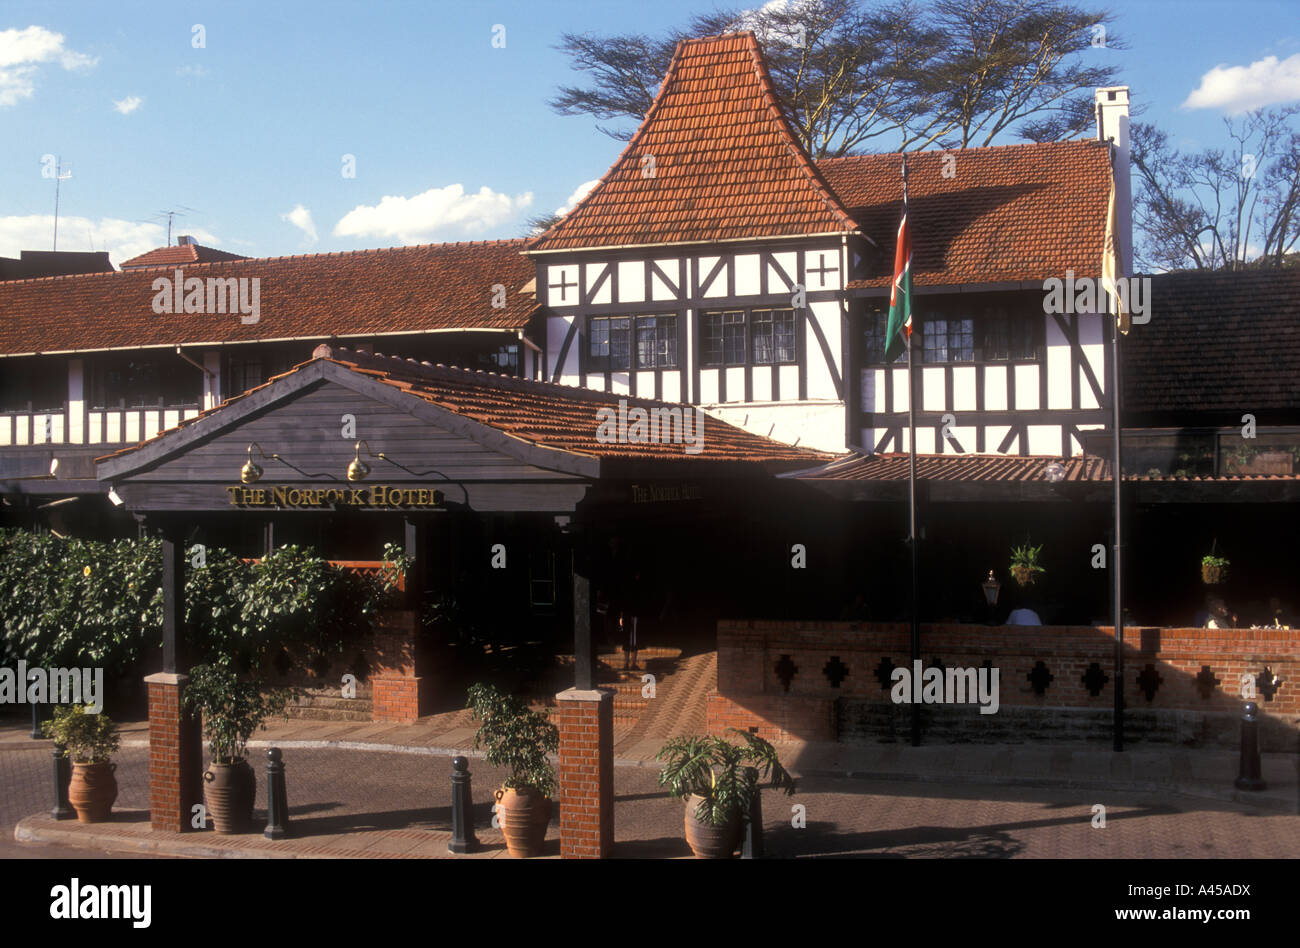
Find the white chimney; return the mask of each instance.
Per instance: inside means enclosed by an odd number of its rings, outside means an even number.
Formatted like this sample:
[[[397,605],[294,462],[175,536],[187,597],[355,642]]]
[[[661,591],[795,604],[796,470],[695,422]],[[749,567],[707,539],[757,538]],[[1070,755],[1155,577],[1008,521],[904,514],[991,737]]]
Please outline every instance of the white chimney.
[[[1113,147],[1113,170],[1116,187],[1117,227],[1120,240],[1121,267],[1123,275],[1132,275],[1132,202],[1130,166],[1129,109],[1129,88],[1125,86],[1099,88],[1095,90],[1095,106],[1099,140],[1112,142]]]

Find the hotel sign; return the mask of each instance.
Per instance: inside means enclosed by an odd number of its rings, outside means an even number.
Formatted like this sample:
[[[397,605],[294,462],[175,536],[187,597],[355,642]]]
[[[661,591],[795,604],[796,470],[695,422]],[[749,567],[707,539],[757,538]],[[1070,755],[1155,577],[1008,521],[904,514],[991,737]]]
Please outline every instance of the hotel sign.
[[[338,507],[379,510],[442,509],[443,493],[430,488],[388,484],[373,484],[360,487],[292,487],[280,485],[253,486],[237,485],[226,487],[232,506],[261,508],[268,507],[287,509],[326,509]]]

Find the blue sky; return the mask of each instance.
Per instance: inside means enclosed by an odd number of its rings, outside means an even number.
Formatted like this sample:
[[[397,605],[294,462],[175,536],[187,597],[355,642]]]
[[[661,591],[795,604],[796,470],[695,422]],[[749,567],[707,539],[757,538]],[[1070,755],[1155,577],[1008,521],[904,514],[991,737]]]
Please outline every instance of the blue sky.
[[[41,176],[42,156],[57,153],[73,171],[61,190],[59,250],[110,250],[115,262],[165,242],[164,210],[188,208],[173,229],[222,248],[256,257],[519,235],[526,219],[564,206],[577,187],[603,174],[623,145],[597,132],[592,118],[558,116],[545,105],[559,84],[581,80],[555,46],[562,31],[660,33],[720,4],[664,0],[648,3],[543,0],[504,3],[388,2],[27,3],[0,1],[0,256],[50,247],[55,182]],[[1300,20],[1294,0],[1129,0],[1110,4],[1129,50],[1096,53],[1119,64],[1136,104],[1186,148],[1224,145],[1223,116],[1253,96],[1276,103],[1300,101]],[[505,48],[493,48],[493,26],[505,26]],[[343,176],[344,155],[355,155],[355,177]],[[1182,107],[1198,88],[1206,107]],[[204,48],[194,47],[194,25],[204,26]]]

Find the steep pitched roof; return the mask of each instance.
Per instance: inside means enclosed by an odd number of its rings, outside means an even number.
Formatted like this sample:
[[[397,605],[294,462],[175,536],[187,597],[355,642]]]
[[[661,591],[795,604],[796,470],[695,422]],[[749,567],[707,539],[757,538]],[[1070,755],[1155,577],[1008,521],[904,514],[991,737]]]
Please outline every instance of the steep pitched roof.
[[[743,32],[684,41],[678,45],[658,96],[631,142],[595,188],[563,219],[529,244],[532,251],[853,232],[858,226],[836,200],[792,132],[778,102],[754,34]]]
[[[317,347],[313,358],[247,392],[234,397],[150,439],[104,456],[97,461],[129,455],[175,431],[183,430],[322,361],[328,362],[419,398],[530,444],[600,459],[620,459],[775,463],[783,468],[814,465],[832,456],[807,448],[794,447],[749,432],[711,416],[703,416],[701,452],[686,454],[682,442],[618,443],[598,441],[602,409],[619,410],[621,401],[630,408],[673,408],[690,412],[692,407],[507,376],[322,345]]]
[[[123,270],[146,267],[245,259],[246,256],[191,243],[158,248],[124,261],[120,266]]]
[[[1126,415],[1219,412],[1238,420],[1244,412],[1271,412],[1273,417],[1260,416],[1260,425],[1300,420],[1300,267],[1276,270],[1254,270],[1168,273],[1151,277],[1150,321],[1133,327],[1123,344],[1123,409]]]
[[[908,154],[910,227],[913,246],[913,279],[916,286],[1044,280],[1050,277],[1064,278],[1066,269],[1073,269],[1077,277],[1099,277],[1111,176],[1107,142],[1084,141],[987,147],[953,151],[927,151]],[[895,240],[901,214],[902,186],[899,153],[824,159],[817,164],[828,183],[878,248],[866,277],[850,282],[851,288],[887,286],[891,278]]]
[[[440,244],[351,252],[189,264],[183,268],[184,278],[259,278],[260,321],[243,325],[239,314],[154,314],[152,282],[160,277],[175,278],[174,271],[151,269],[0,283],[0,354],[46,353],[172,345],[360,335],[452,329],[522,330],[539,306],[527,286],[535,277],[535,265],[521,254],[524,240]],[[493,286],[505,286],[505,307],[493,308]]]

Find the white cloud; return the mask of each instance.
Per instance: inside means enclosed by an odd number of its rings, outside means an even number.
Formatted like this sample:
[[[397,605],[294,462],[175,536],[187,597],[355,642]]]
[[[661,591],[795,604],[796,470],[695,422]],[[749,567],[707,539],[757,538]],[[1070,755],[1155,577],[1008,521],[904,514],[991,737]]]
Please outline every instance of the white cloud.
[[[111,260],[115,265],[140,254],[162,246],[166,243],[166,226],[155,223],[147,223],[111,218],[102,218],[97,221],[83,217],[59,215],[58,248],[64,251],[109,251]],[[17,257],[22,250],[51,250],[53,234],[53,214],[20,216],[0,216],[0,256]],[[219,238],[203,229],[186,228],[204,246],[220,246]]]
[[[318,240],[318,234],[310,210],[298,203],[290,212],[281,215],[282,221],[286,221],[303,231],[308,243],[315,244]]]
[[[1202,76],[1199,87],[1190,94],[1182,104],[1183,108],[1203,108],[1220,109],[1229,114],[1235,114],[1273,104],[1300,99],[1300,52],[1283,60],[1269,56],[1245,66],[1232,66],[1218,65]]]
[[[202,65],[192,64],[181,67],[176,70],[176,74],[183,77],[188,76],[199,78],[207,76],[209,72]]]
[[[567,214],[599,183],[599,179],[593,179],[578,186],[570,195],[563,206],[556,209],[556,214],[562,216]]]
[[[496,192],[485,186],[475,194],[466,194],[463,185],[454,184],[441,188],[434,188],[413,197],[384,196],[377,206],[360,205],[347,213],[334,227],[333,235],[397,240],[404,245],[431,242],[437,235],[449,233],[459,236],[473,236],[500,226],[532,203],[532,192],[514,196]]]
[[[143,100],[137,96],[128,96],[121,100],[113,100],[114,109],[121,114],[126,115],[131,113],[138,109]]]
[[[38,64],[56,62],[66,70],[92,67],[98,59],[65,48],[63,35],[37,26],[31,26],[24,29],[0,30],[0,107],[11,106],[33,95]]]

